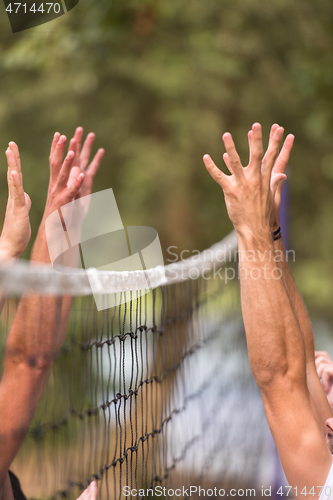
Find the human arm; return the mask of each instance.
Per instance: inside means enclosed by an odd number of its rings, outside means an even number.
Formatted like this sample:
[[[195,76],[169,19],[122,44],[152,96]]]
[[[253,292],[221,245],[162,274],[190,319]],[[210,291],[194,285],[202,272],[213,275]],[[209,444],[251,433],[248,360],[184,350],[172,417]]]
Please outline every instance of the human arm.
[[[282,238],[278,238],[274,243],[274,251],[277,264],[281,270],[285,287],[294,313],[304,340],[307,383],[308,388],[319,416],[324,435],[326,435],[327,430],[325,424],[326,420],[332,417],[332,412],[329,403],[321,385],[316,369],[315,363],[314,342],[312,326],[304,303],[292,276]],[[290,134],[286,139],[280,153],[275,162],[272,172],[272,179],[276,174],[285,173],[293,143],[294,137]],[[270,227],[272,233],[279,228],[279,215],[281,200],[282,181],[277,188],[274,196],[270,220]],[[275,124],[272,126],[270,139],[279,126]]]
[[[320,378],[322,386],[326,395],[329,405],[333,411],[333,362],[327,352],[323,351],[315,351],[315,363],[317,371],[318,377]]]
[[[53,360],[59,346],[59,321],[63,298],[51,296],[40,296],[36,294],[30,294],[22,298],[6,343],[3,375],[0,386],[0,499],[1,497],[1,487],[4,483],[9,468],[26,435],[35,412],[44,386],[49,374]],[[62,160],[66,144],[66,138],[61,136],[55,148],[55,153],[58,159],[51,174],[50,182],[44,214],[33,249],[31,259],[33,263],[50,263],[45,231],[45,221],[50,214],[73,199],[79,191],[85,175],[77,171],[77,177],[67,186],[75,153],[70,152],[62,164]]]
[[[68,151],[73,151],[75,155],[72,164],[84,174],[84,180],[80,189],[76,196],[77,201],[75,204],[75,208],[71,215],[70,228],[70,232],[76,241],[80,241],[81,228],[83,220],[87,214],[89,207],[94,178],[98,171],[105,152],[104,148],[99,148],[91,160],[90,160],[95,139],[95,134],[91,132],[87,136],[83,142],[84,131],[82,127],[77,127],[73,137],[70,141]],[[62,311],[61,318],[62,326],[60,332],[60,342],[62,343],[64,339],[73,299],[68,294],[63,297]],[[73,248],[73,251],[66,257],[66,261],[61,264],[71,267],[77,267],[79,262],[79,254],[78,249]],[[50,160],[51,169],[52,165],[55,145],[57,140],[57,135],[51,145]],[[73,174],[75,177],[75,169],[72,169],[69,180],[71,183]]]
[[[332,458],[326,445],[314,404],[307,387],[305,353],[304,341],[281,275],[272,256],[273,242],[271,236],[270,221],[273,199],[277,186],[286,176],[278,172],[271,187],[270,183],[272,170],[284,132],[280,127],[276,130],[263,160],[261,129],[259,123],[252,126],[252,139],[249,165],[243,169],[230,134],[224,134],[223,138],[227,153],[223,156],[232,176],[227,176],[219,170],[209,156],[205,154],[204,161],[207,169],[213,178],[223,188],[228,214],[238,235],[242,309],[246,333],[251,368],[262,395],[267,419],[275,441],[286,476],[291,486],[298,488],[298,496],[305,486],[308,492],[314,485],[316,494],[318,494],[317,486],[324,484],[332,463]],[[302,498],[315,496],[302,494]]]
[[[7,179],[9,195],[6,210],[4,223],[0,239],[0,265],[13,264],[20,256],[25,249],[30,239],[31,231],[29,216],[31,201],[28,195],[24,192],[23,185],[23,180],[19,150],[15,142],[10,142],[6,154],[8,167],[7,174]],[[0,315],[2,311],[5,298],[0,290]]]

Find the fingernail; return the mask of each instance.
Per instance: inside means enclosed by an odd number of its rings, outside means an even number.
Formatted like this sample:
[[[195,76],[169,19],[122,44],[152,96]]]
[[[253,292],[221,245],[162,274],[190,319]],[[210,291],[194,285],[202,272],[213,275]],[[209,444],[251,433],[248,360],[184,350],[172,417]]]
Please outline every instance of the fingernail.
[[[66,140],[66,136],[62,135],[59,139],[58,143],[59,145],[64,143]]]
[[[66,160],[69,160],[73,158],[74,156],[74,152],[71,150],[67,153]]]
[[[84,174],[82,173],[80,173],[78,177],[79,182],[80,181],[84,178]]]
[[[253,126],[253,131],[258,132],[262,131],[261,130],[261,125],[258,123],[254,123]]]
[[[232,137],[231,139],[231,134],[227,132],[227,134],[226,132],[223,136],[223,140],[227,142],[231,141]]]

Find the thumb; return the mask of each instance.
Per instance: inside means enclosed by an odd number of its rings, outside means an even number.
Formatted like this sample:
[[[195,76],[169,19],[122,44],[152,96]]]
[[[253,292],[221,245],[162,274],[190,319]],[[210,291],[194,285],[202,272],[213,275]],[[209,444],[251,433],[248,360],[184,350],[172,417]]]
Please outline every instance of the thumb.
[[[271,189],[273,193],[273,196],[275,196],[275,194],[278,188],[282,188],[282,185],[283,181],[287,179],[287,177],[285,174],[281,173],[275,173],[277,174],[273,174],[271,181]]]

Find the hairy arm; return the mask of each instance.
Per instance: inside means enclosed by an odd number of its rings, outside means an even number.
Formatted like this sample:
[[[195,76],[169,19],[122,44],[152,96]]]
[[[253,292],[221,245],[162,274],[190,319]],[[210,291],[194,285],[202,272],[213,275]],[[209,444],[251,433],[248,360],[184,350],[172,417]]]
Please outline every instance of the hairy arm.
[[[319,417],[324,436],[327,431],[325,424],[326,420],[332,417],[332,412],[329,403],[322,386],[316,369],[315,360],[314,343],[312,326],[304,303],[293,279],[287,259],[285,249],[281,238],[274,242],[275,253],[279,267],[283,274],[283,279],[291,304],[294,313],[296,318],[304,341],[306,374],[308,389],[312,398]]]
[[[269,254],[272,243],[270,232],[254,238],[239,238],[241,291],[242,309],[247,338],[249,357],[252,371],[262,394],[267,419],[272,432],[287,479],[292,486],[301,489],[306,487],[308,492],[313,486],[324,484],[332,463],[332,458],[325,443],[324,436],[315,406],[309,390],[305,353],[306,349],[303,336],[291,302],[276,264]],[[254,251],[257,259],[249,263],[245,256]]]
[[[330,406],[322,387],[316,370],[315,361],[314,343],[312,326],[308,316],[305,305],[292,276],[282,238],[274,241],[275,260],[282,272],[283,280],[292,308],[300,329],[304,343],[305,353],[305,360],[307,384],[309,392],[312,398],[320,420],[324,435],[327,431],[325,424],[326,419],[333,417]],[[272,172],[272,177],[277,174],[284,174],[289,160],[291,150],[293,146],[294,137],[289,135],[284,143],[280,153],[275,162]],[[270,227],[272,232],[276,231],[279,227],[279,214],[281,201],[282,181],[278,186],[275,192],[270,219]],[[271,129],[270,140],[277,129],[278,125],[274,124]]]
[[[271,180],[273,166],[278,153],[284,130],[278,126],[263,158],[261,128],[259,124],[253,124],[250,145],[250,163],[243,169],[230,134],[224,134],[223,138],[226,150],[224,159],[232,176],[227,176],[220,171],[208,155],[204,157],[207,170],[223,189],[228,213],[238,234],[242,308],[247,340],[251,368],[262,395],[267,419],[275,441],[285,473],[290,484],[298,489],[296,496],[314,498],[309,491],[314,487],[324,484],[332,463],[332,458],[326,445],[317,413],[307,387],[305,349],[304,340],[281,275],[272,256],[274,253],[270,227],[270,216],[277,186],[286,176],[281,172],[276,172]],[[314,495],[319,495],[319,490],[314,488]],[[306,487],[308,494],[300,493]]]

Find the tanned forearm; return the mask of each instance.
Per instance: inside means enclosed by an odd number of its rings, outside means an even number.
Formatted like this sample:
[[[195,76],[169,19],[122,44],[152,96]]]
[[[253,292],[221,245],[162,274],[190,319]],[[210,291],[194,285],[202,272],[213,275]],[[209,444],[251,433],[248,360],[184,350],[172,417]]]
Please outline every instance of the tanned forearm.
[[[271,383],[275,383],[286,376],[297,377],[300,385],[306,385],[304,356],[300,355],[304,350],[304,342],[282,279],[273,257],[271,236],[268,232],[254,237],[239,237],[239,260],[242,309],[248,344],[249,359],[253,373],[260,388],[268,390]]]
[[[0,402],[6,402],[6,411],[2,415],[2,427],[0,435],[0,442],[11,442],[11,446],[5,447],[6,453],[0,455],[0,471],[6,471],[10,465],[27,432],[37,407],[44,386],[47,380],[58,345],[58,338],[62,301],[61,297],[45,296],[31,294],[22,298],[15,318],[7,339],[5,353],[4,371],[0,389]],[[32,261],[48,263],[49,257],[45,234],[44,224],[42,222],[32,253]]]
[[[324,433],[326,433],[325,422],[327,419],[332,417],[331,409],[326,396],[323,390],[317,373],[315,364],[314,343],[313,332],[310,320],[307,313],[305,305],[293,279],[290,269],[282,239],[282,237],[274,242],[275,257],[278,265],[282,272],[284,284],[289,297],[290,303],[299,326],[303,339],[305,348],[306,370],[308,388],[318,413]]]
[[[44,386],[48,378],[53,361],[59,347],[59,333],[61,321],[62,298],[55,296],[42,296],[35,294],[29,294],[22,298],[15,318],[7,339],[5,351],[4,371],[0,386],[0,405],[5,405],[5,411],[0,409],[0,448],[2,452],[0,456],[0,486],[3,484],[10,466],[27,433],[37,407]],[[43,220],[40,226],[31,257],[32,263],[50,263],[50,259],[46,236],[45,223],[49,216],[76,196],[84,179],[84,174],[79,174],[70,185],[67,184],[75,153],[69,151],[62,165],[62,160],[66,143],[65,137],[61,137],[56,143],[54,155],[54,164],[51,168],[51,177]],[[59,239],[56,228],[52,228],[54,238]]]

